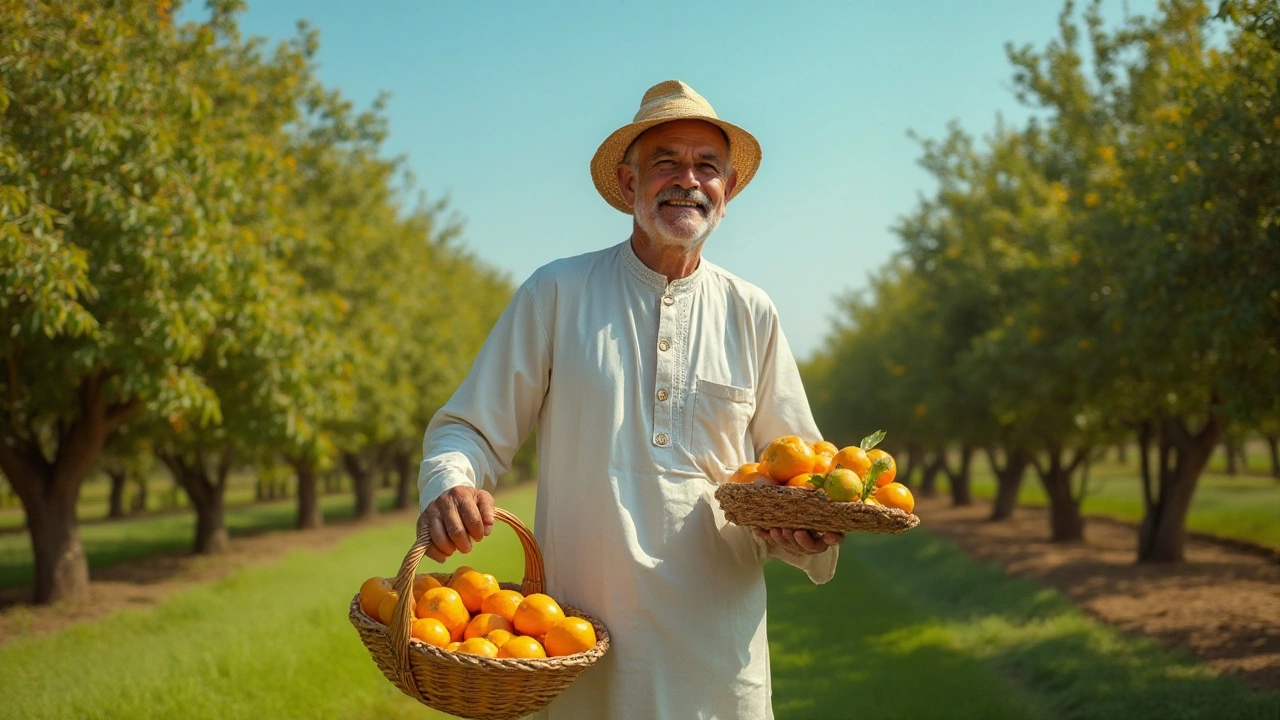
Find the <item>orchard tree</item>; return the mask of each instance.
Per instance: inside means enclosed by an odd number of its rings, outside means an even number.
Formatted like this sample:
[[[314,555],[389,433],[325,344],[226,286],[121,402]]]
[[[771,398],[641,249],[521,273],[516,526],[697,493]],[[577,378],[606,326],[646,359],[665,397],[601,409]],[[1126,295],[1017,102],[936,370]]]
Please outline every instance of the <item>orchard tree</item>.
[[[217,25],[226,21],[226,8],[215,4],[211,22],[174,29],[165,10],[142,0],[118,2],[108,9],[87,1],[46,4],[5,2],[0,13],[0,35],[6,47],[0,66],[0,261],[0,354],[6,369],[0,376],[0,465],[24,504],[35,558],[35,601],[83,598],[89,575],[74,512],[80,488],[111,434],[146,406],[165,416],[177,409],[203,421],[217,417],[217,399],[189,362],[200,355],[232,288],[233,211],[238,202],[235,177],[227,177],[210,140],[216,136],[208,93],[192,80],[190,69],[216,50]]]

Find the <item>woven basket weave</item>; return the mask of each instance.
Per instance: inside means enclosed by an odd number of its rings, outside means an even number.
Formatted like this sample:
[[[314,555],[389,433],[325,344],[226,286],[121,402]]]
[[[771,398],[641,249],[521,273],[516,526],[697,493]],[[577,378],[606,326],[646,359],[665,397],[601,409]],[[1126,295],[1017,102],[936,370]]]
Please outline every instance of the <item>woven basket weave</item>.
[[[715,495],[727,519],[735,524],[763,528],[779,527],[827,532],[898,534],[919,525],[919,518],[900,509],[854,502],[835,502],[821,492],[803,488],[742,483],[724,483],[717,488]]]
[[[412,621],[412,585],[417,567],[430,544],[429,533],[424,528],[404,560],[393,585],[400,595],[390,627],[365,615],[360,606],[358,593],[352,600],[348,616],[381,672],[403,692],[434,709],[474,720],[502,720],[523,717],[544,707],[606,653],[611,640],[606,628],[592,616],[570,605],[561,605],[566,615],[587,619],[594,627],[598,643],[588,651],[569,656],[540,659],[491,658],[445,651],[410,637]],[[523,584],[504,583],[500,586],[527,595],[544,591],[544,568],[541,552],[530,530],[514,515],[502,509],[495,509],[495,517],[511,526],[519,537],[526,561]]]

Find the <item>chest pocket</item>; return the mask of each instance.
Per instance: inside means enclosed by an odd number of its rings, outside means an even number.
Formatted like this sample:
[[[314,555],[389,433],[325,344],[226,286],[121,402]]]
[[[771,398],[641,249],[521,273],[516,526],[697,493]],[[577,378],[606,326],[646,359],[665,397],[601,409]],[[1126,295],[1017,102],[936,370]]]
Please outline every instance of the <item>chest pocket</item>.
[[[721,384],[698,378],[696,382],[691,422],[690,450],[697,465],[711,481],[717,483],[726,478],[742,464],[751,461],[746,449],[751,446],[747,439],[748,427],[755,411],[755,397],[753,389]]]

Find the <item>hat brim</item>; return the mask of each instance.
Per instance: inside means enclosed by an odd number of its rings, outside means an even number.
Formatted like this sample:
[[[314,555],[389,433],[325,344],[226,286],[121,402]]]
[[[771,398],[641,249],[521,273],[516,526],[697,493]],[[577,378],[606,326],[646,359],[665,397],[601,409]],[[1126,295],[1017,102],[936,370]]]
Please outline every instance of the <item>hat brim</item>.
[[[725,201],[735,198],[750,182],[759,166],[762,155],[760,144],[750,133],[737,126],[714,117],[686,115],[677,117],[654,118],[629,124],[620,128],[607,137],[597,150],[591,162],[592,179],[598,192],[611,206],[628,215],[633,214],[633,207],[626,203],[620,188],[617,175],[617,166],[622,162],[627,150],[637,137],[646,130],[657,125],[678,120],[701,120],[717,126],[727,135],[729,145],[731,169],[737,176],[737,183]]]

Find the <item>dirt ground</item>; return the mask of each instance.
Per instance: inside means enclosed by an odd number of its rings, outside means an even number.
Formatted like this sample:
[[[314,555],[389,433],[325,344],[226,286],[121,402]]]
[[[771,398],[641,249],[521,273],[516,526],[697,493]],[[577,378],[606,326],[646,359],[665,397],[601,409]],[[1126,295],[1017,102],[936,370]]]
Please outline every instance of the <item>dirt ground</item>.
[[[47,607],[33,607],[28,604],[31,591],[29,587],[0,590],[0,647],[18,637],[29,637],[61,629],[73,624],[97,620],[119,609],[150,607],[173,593],[192,586],[220,579],[246,565],[270,562],[299,547],[320,550],[330,546],[349,533],[387,523],[411,521],[414,516],[414,510],[381,513],[376,519],[365,523],[335,522],[318,529],[305,531],[274,531],[252,536],[232,539],[229,551],[220,555],[199,557],[184,553],[164,554],[117,564],[91,571],[90,597],[86,602],[77,604],[62,603]]]
[[[1185,648],[1213,668],[1240,675],[1256,688],[1280,690],[1280,554],[1193,536],[1187,546],[1187,562],[1179,565],[1136,565],[1136,527],[1108,519],[1090,518],[1086,521],[1084,544],[1060,545],[1048,541],[1048,517],[1044,509],[1019,507],[1012,520],[1000,523],[986,522],[991,505],[981,501],[970,507],[952,508],[948,498],[921,498],[916,510],[926,528],[950,538],[977,559],[1002,565],[1010,575],[1037,579],[1056,588],[1092,616],[1124,631],[1147,635],[1167,646]]]

